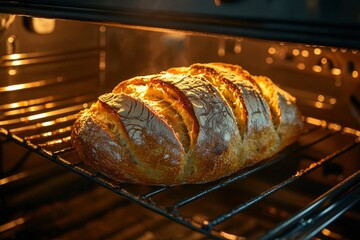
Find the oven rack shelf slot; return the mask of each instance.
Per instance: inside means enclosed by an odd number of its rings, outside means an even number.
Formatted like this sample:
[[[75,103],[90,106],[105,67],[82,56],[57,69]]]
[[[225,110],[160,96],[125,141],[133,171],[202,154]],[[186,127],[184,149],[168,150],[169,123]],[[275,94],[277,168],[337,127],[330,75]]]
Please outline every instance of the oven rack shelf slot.
[[[306,175],[319,168],[323,168],[326,164],[334,159],[344,155],[360,145],[360,134],[358,130],[348,128],[309,117],[304,118],[306,128],[299,141],[270,159],[240,171],[230,176],[208,184],[183,186],[140,186],[135,184],[119,183],[113,181],[104,175],[81,162],[70,142],[71,126],[75,119],[75,113],[78,109],[66,111],[65,117],[62,112],[56,110],[50,114],[50,118],[40,118],[18,124],[11,124],[0,127],[0,134],[8,140],[16,143],[70,170],[77,173],[130,200],[150,210],[215,239],[222,239],[232,235],[221,228],[222,223],[232,220],[240,213],[278,191],[300,180]],[[304,152],[309,151],[317,144],[342,135],[346,135],[351,139],[348,143],[326,155],[316,159],[309,165],[292,173],[289,177],[266,189],[258,195],[227,210],[222,210],[200,223],[194,216],[183,213],[183,209],[194,203],[207,197],[213,193],[225,188],[283,161],[291,161]],[[327,192],[321,195],[295,215],[286,219],[262,238],[269,239],[278,234],[292,234],[294,230],[314,234],[321,230],[325,223],[329,223],[334,219],[330,216],[342,213],[357,202],[346,196],[359,195],[359,187],[360,170],[342,181]],[[320,214],[324,205],[333,206],[336,211],[324,216]],[[166,199],[173,192],[182,191],[186,194],[179,199]],[[319,224],[311,226],[307,224],[296,224],[300,222],[306,223],[311,220],[318,220]],[[170,200],[170,203],[162,203],[163,199]],[[308,137],[315,134],[317,137]]]

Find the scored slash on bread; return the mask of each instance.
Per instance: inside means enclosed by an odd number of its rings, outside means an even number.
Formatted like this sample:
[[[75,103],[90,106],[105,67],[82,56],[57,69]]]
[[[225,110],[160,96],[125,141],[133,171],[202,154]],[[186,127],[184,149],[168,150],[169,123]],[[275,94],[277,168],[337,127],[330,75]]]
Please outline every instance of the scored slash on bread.
[[[262,76],[253,76],[239,66],[221,63],[209,63],[207,64],[194,64],[189,67],[172,68],[158,74],[136,77],[122,82],[113,89],[112,93],[104,94],[88,109],[81,112],[73,127],[72,140],[82,160],[115,180],[152,185],[172,185],[209,182],[228,175],[240,169],[270,157],[295,141],[302,130],[301,116],[295,104],[295,98],[275,85],[269,78]]]

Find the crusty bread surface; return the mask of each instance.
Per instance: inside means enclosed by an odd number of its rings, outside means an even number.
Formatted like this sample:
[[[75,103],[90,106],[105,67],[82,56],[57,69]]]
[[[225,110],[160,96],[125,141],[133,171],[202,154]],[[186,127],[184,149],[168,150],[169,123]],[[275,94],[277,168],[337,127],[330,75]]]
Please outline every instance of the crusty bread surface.
[[[80,112],[72,130],[72,142],[78,153],[81,160],[113,179],[118,181],[152,185],[172,185],[202,183],[212,181],[231,174],[244,167],[251,165],[274,155],[295,141],[301,132],[303,126],[300,113],[295,104],[295,98],[277,86],[266,76],[253,76],[240,66],[222,63],[213,63],[201,64],[197,63],[187,67],[172,68],[158,74],[135,77],[120,83],[111,92],[100,96],[91,107]]]

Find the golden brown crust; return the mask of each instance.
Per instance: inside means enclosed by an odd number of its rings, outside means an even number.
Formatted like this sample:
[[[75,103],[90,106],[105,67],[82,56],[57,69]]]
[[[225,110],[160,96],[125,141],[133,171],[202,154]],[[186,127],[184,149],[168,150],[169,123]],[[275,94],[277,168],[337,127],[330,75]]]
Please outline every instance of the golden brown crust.
[[[112,93],[102,95],[90,108],[81,112],[73,127],[72,135],[73,143],[83,161],[116,180],[153,185],[174,185],[190,183],[201,183],[215,180],[273,155],[294,141],[302,129],[301,118],[293,97],[273,84],[270,79],[260,76],[256,78],[237,65],[217,63],[194,64],[189,67],[173,68],[159,74],[133,78],[123,82],[114,88]]]

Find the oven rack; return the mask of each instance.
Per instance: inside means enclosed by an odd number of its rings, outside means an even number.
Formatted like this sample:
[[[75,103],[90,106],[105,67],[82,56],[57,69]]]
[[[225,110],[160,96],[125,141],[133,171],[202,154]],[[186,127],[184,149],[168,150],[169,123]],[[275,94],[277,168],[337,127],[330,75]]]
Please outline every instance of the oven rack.
[[[92,100],[90,95],[74,97],[73,105],[61,107],[62,102],[70,102],[60,99],[56,109],[49,109],[31,112],[31,106],[26,105],[19,108],[24,110],[9,114],[11,104],[4,104],[0,106],[0,134],[8,140],[16,143],[72,171],[77,173],[146,208],[215,239],[231,239],[242,238],[220,228],[222,224],[234,219],[238,214],[282,189],[299,181],[307,175],[325,166],[334,159],[344,156],[353,149],[359,147],[360,137],[360,131],[310,117],[304,118],[306,128],[299,141],[272,158],[261,163],[242,170],[230,176],[208,184],[180,186],[156,186],[152,187],[139,185],[115,182],[81,162],[77,156],[75,149],[71,146],[70,137],[71,126],[75,119],[77,112],[90,104]],[[182,209],[201,199],[208,197],[213,193],[225,188],[283,161],[290,161],[303,152],[311,150],[314,146],[336,136],[346,136],[350,139],[347,143],[330,153],[313,160],[311,164],[293,172],[289,177],[274,184],[259,194],[250,198],[244,202],[238,203],[231,209],[223,210],[211,218],[200,218],[182,213]],[[308,238],[316,234],[340,215],[356,204],[360,199],[360,170],[358,169],[348,177],[321,194],[295,214],[283,220],[270,231],[263,234],[262,239],[285,238],[291,236]],[[167,196],[179,191],[185,192],[187,195],[170,203],[162,204],[160,196]],[[323,133],[316,137],[307,137],[319,132]],[[37,105],[46,104],[46,100],[40,104]]]

